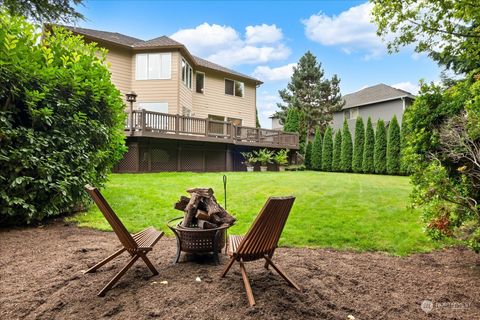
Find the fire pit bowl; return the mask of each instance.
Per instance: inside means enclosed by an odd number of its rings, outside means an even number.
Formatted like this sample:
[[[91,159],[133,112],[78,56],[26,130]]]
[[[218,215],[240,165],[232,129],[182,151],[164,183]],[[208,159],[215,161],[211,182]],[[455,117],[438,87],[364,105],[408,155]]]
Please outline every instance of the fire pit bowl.
[[[174,263],[178,263],[181,252],[196,254],[203,253],[213,253],[214,260],[217,265],[219,263],[219,259],[218,255],[224,247],[226,242],[227,230],[231,225],[226,225],[210,229],[192,228],[182,227],[180,224],[184,216],[172,219],[167,222],[167,226],[172,230],[176,237],[177,241],[177,251]]]

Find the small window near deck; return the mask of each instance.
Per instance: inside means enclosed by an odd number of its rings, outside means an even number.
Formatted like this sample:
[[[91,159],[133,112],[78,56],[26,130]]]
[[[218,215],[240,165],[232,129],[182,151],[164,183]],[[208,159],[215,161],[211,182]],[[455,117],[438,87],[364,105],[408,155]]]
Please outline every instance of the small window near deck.
[[[205,75],[206,74],[197,72],[196,75],[196,92],[199,93],[204,93],[204,87]]]

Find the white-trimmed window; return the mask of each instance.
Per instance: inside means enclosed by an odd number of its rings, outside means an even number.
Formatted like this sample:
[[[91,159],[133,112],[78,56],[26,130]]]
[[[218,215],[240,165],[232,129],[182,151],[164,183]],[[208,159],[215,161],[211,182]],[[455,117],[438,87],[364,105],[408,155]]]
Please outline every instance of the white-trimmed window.
[[[166,79],[171,79],[171,53],[148,53],[144,54],[136,54],[136,80],[143,80]]]
[[[182,81],[190,90],[192,87],[192,83],[193,71],[191,67],[187,61],[183,58],[182,57],[181,63],[182,77]]]
[[[205,74],[202,72],[198,72],[197,70],[196,75],[196,92],[199,93],[204,93],[205,81]]]
[[[225,79],[225,94],[241,97],[245,96],[244,95],[244,84],[243,82],[227,79]]]

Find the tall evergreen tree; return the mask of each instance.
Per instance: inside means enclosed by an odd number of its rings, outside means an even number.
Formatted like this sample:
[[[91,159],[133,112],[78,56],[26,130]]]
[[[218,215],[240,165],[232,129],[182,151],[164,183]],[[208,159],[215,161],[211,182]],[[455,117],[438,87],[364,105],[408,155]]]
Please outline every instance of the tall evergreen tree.
[[[311,141],[306,144],[305,155],[305,159],[304,164],[306,168],[306,169],[311,170],[312,168],[312,147],[313,145]]]
[[[323,138],[322,155],[322,170],[325,171],[332,171],[333,149],[333,140],[332,129],[329,125],[325,131],[324,140]]]
[[[316,57],[308,50],[300,59],[297,66],[293,67],[293,73],[290,81],[286,89],[280,90],[279,94],[284,103],[277,104],[280,110],[275,115],[284,123],[289,108],[298,108],[304,113],[304,121],[302,121],[303,130],[306,134],[306,140],[309,141],[309,136],[313,135],[316,127],[320,128],[322,134],[333,118],[333,112],[340,110],[343,104],[339,86],[340,80],[335,74],[331,79],[325,79],[321,63],[317,62]]]
[[[283,131],[293,133],[300,133],[300,110],[296,108],[291,108],[287,110],[287,112],[286,119],[285,119],[283,127]]]
[[[340,129],[336,131],[334,142],[334,149],[332,163],[332,171],[336,172],[341,171],[341,151],[342,137],[342,133]]]
[[[363,152],[365,137],[365,131],[363,119],[361,117],[357,117],[355,126],[354,147],[352,164],[352,168],[353,172],[362,172],[363,170],[362,166],[363,156]]]
[[[382,174],[386,172],[386,160],[387,138],[387,134],[384,121],[380,119],[377,122],[375,133],[374,157],[374,161],[375,173]]]
[[[375,136],[373,127],[370,116],[367,122],[364,147],[363,153],[362,166],[363,172],[368,173],[375,173],[374,160],[374,154]]]
[[[408,175],[411,171],[410,172],[409,166],[405,158],[406,142],[406,138],[408,134],[408,127],[405,123],[405,112],[402,118],[402,124],[400,130],[401,139],[400,152],[401,153],[400,160],[400,174],[404,175]]]
[[[312,169],[315,170],[321,170],[322,168],[322,144],[323,146],[322,140],[322,136],[320,130],[317,128],[315,135],[313,144],[312,149]]]
[[[340,161],[341,170],[345,172],[350,172],[352,168],[352,154],[353,150],[352,139],[348,124],[346,118],[344,121],[342,132],[341,154]]]
[[[388,132],[386,161],[387,173],[392,175],[399,174],[400,166],[400,159],[401,155],[400,150],[401,141],[400,132],[400,128],[397,120],[396,115],[394,115],[389,125]]]

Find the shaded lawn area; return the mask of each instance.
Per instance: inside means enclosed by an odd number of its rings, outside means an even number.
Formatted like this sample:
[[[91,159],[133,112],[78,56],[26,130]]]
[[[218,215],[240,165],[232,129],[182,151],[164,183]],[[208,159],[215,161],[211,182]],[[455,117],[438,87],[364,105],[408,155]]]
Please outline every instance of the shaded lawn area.
[[[397,255],[405,255],[414,252],[425,252],[437,248],[440,244],[430,241],[423,232],[419,213],[408,208],[410,187],[408,178],[392,176],[315,172],[226,172],[228,178],[227,193],[227,210],[238,219],[236,225],[229,229],[231,234],[242,234],[246,232],[268,197],[275,196],[293,195],[297,197],[279,245],[290,246],[325,247],[339,249],[351,249],[359,251],[383,251]],[[152,225],[172,235],[164,223],[169,219],[183,214],[172,208],[181,195],[187,195],[185,190],[192,187],[212,187],[219,203],[224,204],[222,173],[157,173],[153,174],[112,174],[110,181],[102,192],[131,233]],[[69,219],[78,222],[80,226],[106,230],[112,230],[96,206],[92,206],[87,213],[81,213]]]

